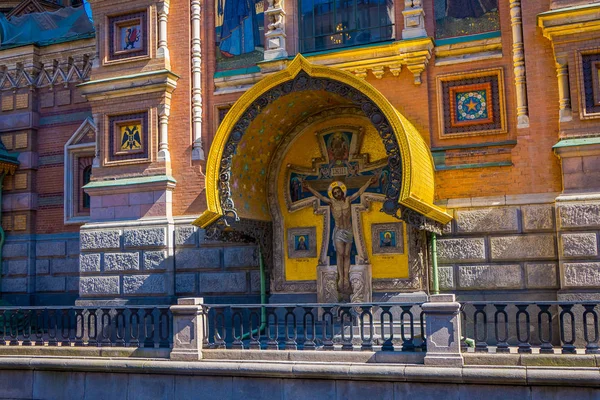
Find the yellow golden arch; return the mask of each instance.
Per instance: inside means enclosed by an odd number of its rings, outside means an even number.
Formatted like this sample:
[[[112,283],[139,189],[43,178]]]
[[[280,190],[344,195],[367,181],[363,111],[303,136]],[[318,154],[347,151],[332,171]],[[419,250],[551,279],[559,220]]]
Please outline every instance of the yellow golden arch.
[[[226,115],[218,129],[210,149],[206,167],[206,192],[207,209],[193,224],[205,229],[224,215],[221,205],[219,190],[219,179],[220,167],[225,147],[234,126],[243,115],[249,105],[273,88],[285,82],[293,80],[299,72],[303,71],[310,76],[335,80],[359,90],[378,106],[390,123],[399,145],[402,165],[402,184],[399,203],[427,217],[444,224],[453,218],[443,209],[434,204],[434,163],[429,148],[417,130],[380,92],[367,82],[356,77],[351,73],[329,67],[312,64],[299,53],[284,69],[262,79],[239,98]]]

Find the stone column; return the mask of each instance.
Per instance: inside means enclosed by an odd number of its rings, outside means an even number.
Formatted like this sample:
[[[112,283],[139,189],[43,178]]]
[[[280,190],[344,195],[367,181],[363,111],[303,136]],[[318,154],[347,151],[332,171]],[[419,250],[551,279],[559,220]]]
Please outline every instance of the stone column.
[[[202,349],[204,337],[205,322],[204,317],[203,298],[179,298],[177,304],[170,307],[173,317],[173,330],[174,337],[173,344],[173,348],[170,354],[170,359],[184,361],[196,361],[202,359]]]
[[[157,58],[163,58],[167,61],[167,65],[169,65],[169,52],[167,44],[167,22],[169,10],[169,1],[164,1],[157,4],[158,21],[159,24],[158,29],[159,35],[158,39],[158,43]]]
[[[286,58],[288,55],[286,50],[285,21],[285,13],[283,7],[283,0],[268,0],[268,8],[265,12],[268,23],[265,35],[266,48],[264,54],[264,60],[272,60]]]
[[[424,361],[425,365],[446,366],[461,366],[465,363],[460,352],[460,346],[461,334],[459,313],[460,309],[460,304],[456,302],[454,294],[444,294],[442,295],[431,295],[428,303],[423,304],[422,308],[426,316],[426,329],[427,351]]]
[[[192,119],[193,141],[192,160],[205,160],[202,142],[202,115],[201,62],[201,40],[200,42],[201,29],[200,24],[201,10],[200,0],[191,0],[191,18],[192,38],[191,42],[192,64]]]
[[[93,118],[95,133],[95,153],[92,165],[93,168],[97,168],[101,166],[100,157],[100,150],[101,146],[99,130],[101,127],[100,122],[103,115],[96,113],[93,114]]]
[[[157,157],[158,161],[164,161],[170,164],[170,155],[168,147],[168,122],[170,114],[170,104],[164,104],[159,107],[158,111],[159,117],[159,149]]]
[[[527,103],[526,82],[526,75],[524,55],[523,33],[522,28],[521,5],[521,0],[510,0],[510,10],[513,41],[513,65],[514,69],[517,103],[517,110],[518,128],[522,128],[529,127],[528,107]]]
[[[568,61],[566,56],[556,56],[556,69],[558,82],[559,100],[559,114],[560,122],[572,121],[572,114],[570,97],[569,86]]]
[[[427,37],[427,33],[425,29],[424,18],[425,15],[422,6],[422,0],[405,0],[405,7],[402,13],[404,17],[404,28],[402,32],[402,40],[411,39],[421,37]]]

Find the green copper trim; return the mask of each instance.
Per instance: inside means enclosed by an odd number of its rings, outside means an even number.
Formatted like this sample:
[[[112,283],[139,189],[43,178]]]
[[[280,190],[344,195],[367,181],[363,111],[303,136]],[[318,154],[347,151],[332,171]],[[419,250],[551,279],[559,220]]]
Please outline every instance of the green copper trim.
[[[592,137],[588,138],[584,138],[568,139],[561,140],[552,147],[553,149],[567,147],[582,146],[600,144],[600,137]]]
[[[498,167],[511,166],[513,165],[511,161],[505,161],[501,162],[477,163],[469,164],[453,165],[449,166],[445,165],[436,165],[435,167],[436,171],[450,170],[469,169],[479,168]]]
[[[85,189],[103,188],[114,187],[119,187],[131,185],[136,185],[154,183],[165,182],[176,183],[177,181],[171,176],[162,175],[153,176],[133,178],[128,178],[113,180],[97,181],[93,181],[84,186]]]
[[[389,45],[401,41],[389,40],[385,41],[377,42],[361,45],[342,47],[337,48],[318,51],[308,52],[303,52],[302,55],[306,57],[319,56],[317,55],[336,53],[353,50],[360,49]],[[289,56],[288,59],[290,60],[294,59],[295,56]],[[421,38],[417,38],[418,40],[423,39]]]
[[[213,76],[215,79],[229,77],[233,76],[251,74],[256,73],[260,73],[260,68],[257,66],[251,66],[253,67],[242,68],[215,72]]]
[[[596,3],[591,3],[593,4],[589,4],[567,7],[548,11],[538,14],[537,18],[539,21],[540,17],[551,16],[563,14],[568,14],[574,11],[584,11],[587,9],[591,9],[600,8],[600,4]]]
[[[124,80],[128,80],[147,77],[167,74],[175,77],[180,78],[180,76],[169,70],[163,69],[164,70],[153,71],[134,74],[129,75],[125,75],[97,80],[89,81],[76,86],[80,87],[102,83],[119,81]]]
[[[464,145],[457,145],[431,148],[431,152],[439,152],[448,150],[463,149],[471,148],[492,147],[514,145],[518,144],[516,140],[506,140],[508,141],[494,142],[488,142],[472,144]]]
[[[450,45],[460,43],[472,42],[473,41],[488,39],[499,37],[501,37],[501,31],[491,31],[491,32],[455,37],[440,39],[435,39],[435,45],[437,46]]]

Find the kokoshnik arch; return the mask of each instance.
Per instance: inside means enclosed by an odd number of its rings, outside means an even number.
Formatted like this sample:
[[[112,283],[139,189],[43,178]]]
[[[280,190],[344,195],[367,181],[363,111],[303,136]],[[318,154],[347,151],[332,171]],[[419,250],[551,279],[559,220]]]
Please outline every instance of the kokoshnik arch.
[[[210,238],[235,232],[255,238],[261,245],[272,272],[272,292],[318,292],[321,300],[336,300],[337,293],[325,284],[335,271],[331,267],[340,257],[330,239],[339,222],[327,204],[327,186],[342,184],[349,197],[358,199],[351,205],[353,234],[351,272],[359,275],[369,289],[353,300],[367,300],[371,295],[371,277],[374,290],[422,290],[427,248],[424,231],[437,232],[452,218],[434,203],[434,176],[433,161],[427,145],[413,125],[390,104],[379,91],[347,72],[311,64],[299,54],[285,69],[263,79],[241,97],[226,115],[217,132],[208,157],[206,187],[207,209],[194,223],[206,229]],[[312,185],[323,195],[312,196],[308,189]],[[378,251],[377,246],[396,248]]]

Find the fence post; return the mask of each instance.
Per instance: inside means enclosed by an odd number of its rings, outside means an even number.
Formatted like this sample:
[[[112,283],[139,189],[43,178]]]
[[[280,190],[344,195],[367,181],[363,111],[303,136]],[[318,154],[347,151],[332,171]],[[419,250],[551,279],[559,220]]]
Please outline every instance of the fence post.
[[[464,361],[460,351],[461,332],[460,327],[460,304],[456,302],[454,294],[442,294],[440,295],[430,295],[429,302],[422,304],[422,309],[425,313],[426,323],[427,352],[424,361],[425,365],[452,366],[462,366]]]
[[[203,298],[181,298],[176,305],[170,307],[173,317],[173,348],[170,354],[170,359],[174,360],[191,361],[202,359],[202,348],[204,336],[204,328],[205,321],[204,317]]]

